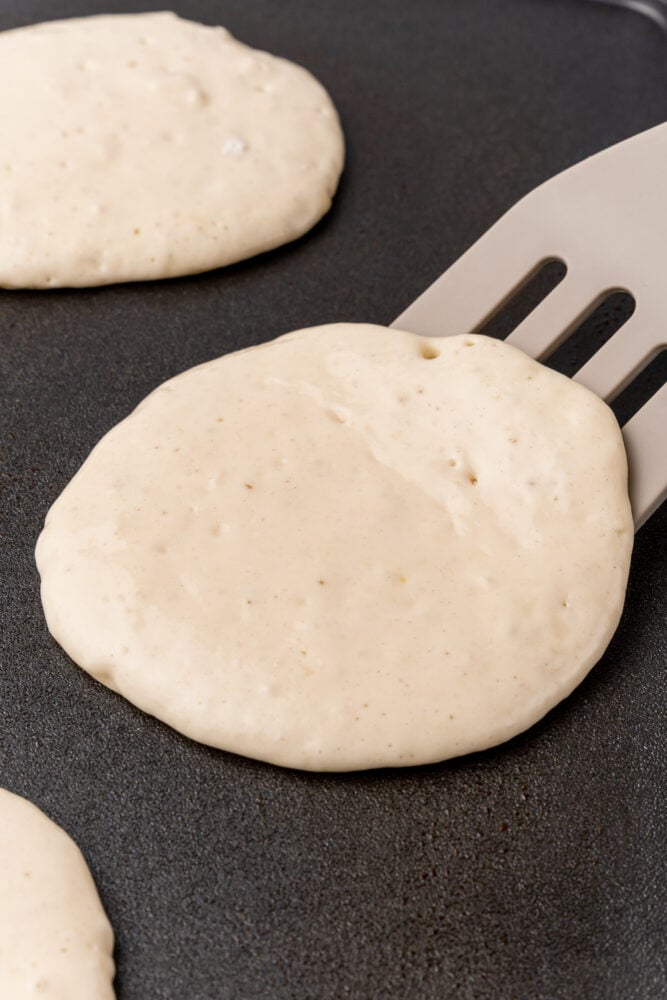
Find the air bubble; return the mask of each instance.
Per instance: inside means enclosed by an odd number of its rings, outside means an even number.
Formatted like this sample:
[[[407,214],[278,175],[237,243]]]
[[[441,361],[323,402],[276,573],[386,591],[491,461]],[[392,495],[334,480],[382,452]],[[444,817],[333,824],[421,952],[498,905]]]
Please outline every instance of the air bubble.
[[[432,360],[437,359],[440,355],[440,350],[428,343],[424,343],[421,347],[421,355],[423,359],[428,360]]]

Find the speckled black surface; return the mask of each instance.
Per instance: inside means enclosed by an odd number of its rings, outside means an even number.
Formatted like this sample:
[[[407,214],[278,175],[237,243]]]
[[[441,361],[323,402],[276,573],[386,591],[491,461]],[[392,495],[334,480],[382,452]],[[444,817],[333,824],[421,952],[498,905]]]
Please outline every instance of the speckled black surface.
[[[603,660],[576,693],[527,734],[492,752],[421,770],[324,777],[285,771],[198,746],[139,712],[77,669],[48,636],[41,613],[32,549],[46,511],[98,438],[160,381],[201,361],[309,324],[340,320],[388,322],[510,204],[547,176],[616,140],[667,119],[667,42],[648,19],[578,0],[181,0],[176,9],[196,19],[225,24],[243,39],[308,65],[329,87],[342,115],[349,145],[348,167],[335,209],[310,237],[258,260],[198,278],[90,291],[0,294],[2,534],[1,549],[0,783],[32,799],[76,838],[88,860],[117,935],[118,1000],[338,1000],[342,997],[433,1000],[651,1000],[667,995],[664,921],[665,841],[660,802],[665,789],[664,509],[639,532],[623,622]],[[163,7],[163,3],[0,0],[0,28],[58,16]]]

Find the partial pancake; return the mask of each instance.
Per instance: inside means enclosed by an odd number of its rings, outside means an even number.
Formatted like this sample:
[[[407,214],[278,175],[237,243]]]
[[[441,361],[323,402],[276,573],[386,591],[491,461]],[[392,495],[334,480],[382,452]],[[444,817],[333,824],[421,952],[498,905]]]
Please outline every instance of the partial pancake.
[[[45,23],[0,33],[0,285],[8,288],[83,286],[184,275],[230,264],[297,238],[313,226],[329,208],[343,164],[343,138],[335,108],[323,87],[302,67],[239,43],[223,27],[205,27],[168,13],[100,16]]]
[[[65,832],[28,801],[0,788],[0,996],[5,1000],[33,1000],[36,996],[48,1000],[113,1000],[113,934],[86,864],[78,848]]]

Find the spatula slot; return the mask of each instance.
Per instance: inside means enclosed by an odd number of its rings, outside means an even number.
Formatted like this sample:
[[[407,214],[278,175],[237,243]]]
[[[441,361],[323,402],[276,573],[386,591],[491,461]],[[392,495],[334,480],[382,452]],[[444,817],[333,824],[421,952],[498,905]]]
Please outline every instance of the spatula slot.
[[[475,332],[499,339],[505,339],[557,286],[567,275],[567,266],[563,260],[556,258],[550,258],[541,262],[536,269],[528,273],[514,290],[482,324]]]
[[[652,359],[649,363],[619,395],[612,403],[611,407],[621,425],[625,424],[667,381],[667,349],[663,349],[659,354]]]
[[[628,321],[635,311],[636,303],[634,298],[628,291],[617,289],[605,293],[568,336],[566,340],[551,353],[547,354],[549,367],[571,377]]]

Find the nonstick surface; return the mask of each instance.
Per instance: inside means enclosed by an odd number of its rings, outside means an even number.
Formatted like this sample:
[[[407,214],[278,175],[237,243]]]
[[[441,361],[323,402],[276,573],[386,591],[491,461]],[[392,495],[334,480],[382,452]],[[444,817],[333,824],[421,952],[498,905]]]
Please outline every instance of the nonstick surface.
[[[625,613],[607,654],[577,691],[528,733],[495,750],[426,769],[323,776],[283,770],[198,746],[139,711],[77,669],[49,636],[42,616],[32,550],[47,510],[100,437],[161,381],[193,365],[299,327],[340,320],[388,323],[507,208],[536,184],[588,154],[667,118],[667,40],[647,18],[583,0],[182,0],[175,8],[186,17],[226,26],[242,40],[303,63],[327,85],[340,111],[348,140],[348,167],[333,211],[313,233],[293,245],[233,268],[189,279],[88,290],[0,294],[1,591],[0,784],[29,797],[74,837],[88,860],[115,930],[118,1000],[338,1000],[342,998],[502,1000],[650,1000],[666,996],[664,781],[665,766],[664,583],[666,511],[656,514],[638,534]],[[0,29],[61,16],[159,9],[165,4],[0,0]],[[566,363],[581,361],[587,344],[579,344]]]

